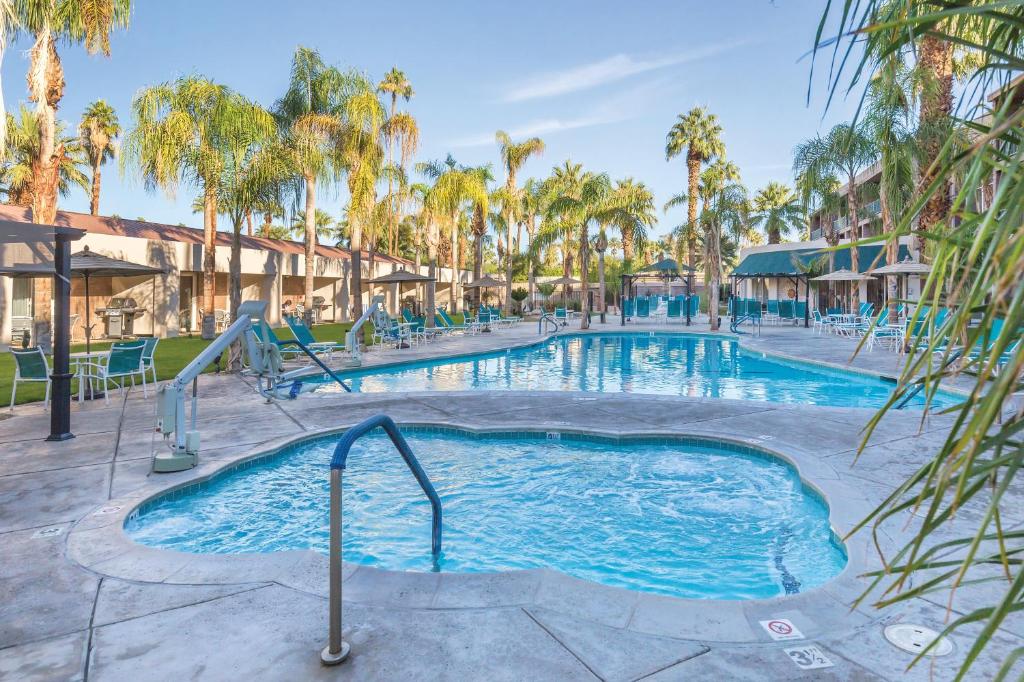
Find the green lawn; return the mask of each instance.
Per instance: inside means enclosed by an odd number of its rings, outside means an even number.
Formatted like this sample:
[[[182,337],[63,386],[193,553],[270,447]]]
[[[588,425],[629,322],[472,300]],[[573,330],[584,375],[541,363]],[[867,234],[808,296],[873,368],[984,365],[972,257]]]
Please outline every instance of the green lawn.
[[[162,339],[157,346],[155,358],[158,379],[162,381],[171,379],[210,343],[196,336],[184,336],[173,338]],[[15,368],[13,357],[10,353],[0,353],[0,400],[8,404]],[[313,329],[314,336],[317,340],[343,343],[345,334],[351,326],[351,323],[317,325]],[[45,385],[42,383],[21,383],[18,388],[16,403],[19,404],[43,400]],[[278,337],[282,339],[294,338],[289,329],[285,327],[274,330]],[[370,344],[372,326],[368,324],[363,327],[365,343]],[[94,342],[91,348],[98,349],[108,348],[111,342]],[[72,344],[72,352],[85,351],[85,344]],[[211,365],[205,371],[212,372],[215,366]],[[455,315],[456,321],[461,322],[461,316]],[[78,387],[75,383],[73,389]]]

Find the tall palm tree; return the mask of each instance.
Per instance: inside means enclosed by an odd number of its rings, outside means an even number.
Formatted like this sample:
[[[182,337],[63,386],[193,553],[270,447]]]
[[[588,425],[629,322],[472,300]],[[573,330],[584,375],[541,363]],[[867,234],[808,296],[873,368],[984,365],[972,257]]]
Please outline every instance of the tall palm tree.
[[[3,59],[8,44],[14,40],[20,27],[20,23],[16,6],[16,0],[0,0],[0,67],[2,67]],[[7,149],[7,123],[8,119],[1,87],[0,88],[0,158],[5,158]]]
[[[523,219],[527,234],[527,265],[528,297],[531,307],[536,300],[536,269],[537,259],[533,249],[533,241],[536,236],[538,228],[538,221],[546,211],[545,196],[542,183],[534,178],[529,178],[524,184],[520,209],[520,213]]]
[[[317,236],[316,243],[319,243],[319,235],[325,235],[335,226],[337,222],[331,214],[322,209],[317,208],[314,221]],[[292,218],[290,228],[291,234],[303,239],[305,238],[307,221],[304,211],[298,211]]]
[[[623,261],[628,264],[633,262],[635,248],[642,248],[647,239],[647,229],[656,223],[654,208],[654,196],[644,184],[630,177],[616,182],[614,190],[617,200],[631,209],[617,215],[612,224],[619,231],[623,247]]]
[[[692,231],[687,246],[687,263],[691,268],[695,266],[696,238],[698,188],[701,166],[712,158],[725,155],[725,146],[721,139],[722,129],[718,122],[717,116],[708,112],[705,107],[695,107],[686,114],[680,114],[667,135],[666,144],[666,159],[669,160],[685,152],[688,176],[688,187],[687,191],[688,205],[687,219],[691,226]]]
[[[707,286],[710,327],[713,332],[719,328],[719,313],[720,289],[722,274],[722,253],[721,248],[723,223],[725,219],[723,212],[732,207],[732,203],[726,201],[732,197],[732,192],[727,192],[727,188],[735,187],[739,178],[739,171],[735,164],[720,157],[701,174],[701,184],[700,191],[704,199],[704,210],[702,214],[703,232],[703,246],[705,281]]]
[[[15,4],[17,18],[24,30],[33,35],[33,44],[30,49],[29,86],[29,100],[36,103],[40,126],[40,142],[34,170],[33,222],[52,225],[56,215],[59,178],[58,166],[62,153],[56,138],[56,112],[64,93],[64,71],[56,48],[58,41],[84,45],[89,54],[110,55],[110,34],[116,28],[128,27],[132,0],[92,0],[85,2],[46,0],[18,0]]]
[[[37,157],[40,140],[38,119],[33,112],[21,105],[18,119],[7,113],[8,149],[7,159],[0,173],[0,178],[6,187],[8,203],[25,207],[31,207],[35,190],[32,164]],[[63,123],[58,121],[56,139],[62,154],[58,164],[58,192],[61,197],[67,197],[75,186],[88,191],[88,180],[83,170],[87,165],[86,154],[79,140],[65,135]]]
[[[122,158],[122,165],[138,165],[147,189],[163,188],[171,195],[181,182],[197,187],[202,194],[204,223],[203,293],[203,338],[212,338],[215,301],[216,236],[219,194],[225,166],[225,141],[236,127],[257,123],[244,120],[248,116],[259,116],[254,108],[245,106],[245,100],[228,88],[199,76],[191,76],[144,89],[135,98],[132,105],[135,125],[126,138]]]
[[[350,80],[337,69],[326,65],[317,51],[299,46],[293,56],[288,90],[275,104],[273,110],[290,164],[297,172],[304,197],[305,234],[304,305],[307,316],[312,314],[315,268],[317,189],[319,182],[329,183],[337,180],[337,161],[335,152],[342,125],[337,112]],[[351,295],[358,300],[362,299],[357,289]],[[354,256],[353,267],[359,259]]]
[[[824,137],[819,136],[798,145],[794,153],[794,172],[805,173],[815,177],[834,175],[843,177],[847,183],[846,197],[851,241],[855,243],[859,238],[859,224],[857,188],[855,182],[857,174],[871,165],[877,158],[877,151],[862,122],[854,124],[844,123],[835,125]],[[859,256],[857,248],[851,248],[851,265],[854,272],[859,272]],[[835,247],[839,242],[838,234],[831,230],[827,236],[830,246]],[[859,305],[859,288],[853,287],[853,305],[855,310]],[[834,253],[830,252],[830,270],[834,268]]]
[[[752,217],[752,222],[763,229],[767,237],[769,244],[780,244],[782,236],[787,236],[793,231],[799,231],[804,221],[804,212],[797,196],[791,188],[782,183],[771,181],[754,196],[754,208],[755,212]]]
[[[419,139],[419,131],[416,121],[410,114],[397,111],[397,102],[400,97],[407,102],[414,96],[413,87],[405,74],[394,66],[384,77],[377,87],[379,92],[390,96],[390,106],[384,131],[388,152],[388,166],[395,167],[394,148],[397,141],[400,149],[400,158],[399,167],[403,172],[409,158],[415,153]],[[397,248],[397,231],[399,203],[393,189],[393,178],[388,175],[388,249],[393,253]]]
[[[352,261],[350,291],[354,292],[354,315],[357,320],[363,313],[361,260],[365,230],[370,239],[371,250],[376,237],[375,212],[377,208],[377,186],[385,171],[384,154],[381,139],[386,113],[371,82],[353,72],[349,90],[338,110],[342,124],[338,141],[339,167],[346,175],[349,198],[348,215]],[[370,250],[369,271],[373,276],[373,251]]]
[[[513,211],[517,203],[512,199],[520,194],[517,184],[517,173],[531,156],[540,155],[545,147],[544,142],[538,137],[533,137],[520,142],[514,142],[506,132],[499,130],[495,136],[499,147],[502,166],[506,173],[505,189],[508,199],[504,218],[509,235],[506,241],[505,267],[506,281],[504,308],[510,315],[512,311],[512,272],[514,255],[511,246],[511,227],[514,222]]]
[[[571,226],[576,231],[578,243],[582,293],[581,300],[581,329],[589,329],[590,319],[589,284],[590,239],[589,230],[592,223],[608,222],[619,205],[613,203],[611,182],[607,174],[598,174],[583,171],[580,165],[567,162],[564,166],[555,168],[552,177],[552,187],[553,197],[549,206],[549,212],[558,216],[561,221]]]
[[[241,301],[241,237],[243,225],[247,217],[261,206],[280,200],[286,184],[294,180],[294,170],[289,164],[289,157],[279,148],[275,120],[271,114],[258,105],[240,98],[234,102],[234,110],[230,115],[233,121],[222,140],[224,162],[218,193],[218,208],[231,220],[232,232],[228,285],[230,317],[235,320]],[[240,341],[231,355],[230,367],[234,372],[241,369]]]
[[[83,113],[79,128],[79,136],[88,155],[92,171],[92,181],[90,205],[90,213],[98,216],[101,185],[100,169],[103,163],[113,158],[116,152],[116,140],[122,132],[114,109],[102,99],[91,103]]]

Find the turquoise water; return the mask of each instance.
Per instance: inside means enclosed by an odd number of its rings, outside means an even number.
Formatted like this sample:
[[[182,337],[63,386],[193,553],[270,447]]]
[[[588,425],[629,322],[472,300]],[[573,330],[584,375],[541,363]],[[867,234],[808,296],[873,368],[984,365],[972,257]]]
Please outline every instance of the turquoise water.
[[[880,378],[825,368],[810,363],[788,362],[744,350],[733,340],[693,335],[632,333],[556,337],[535,346],[459,359],[439,360],[343,374],[354,391],[371,392],[485,390],[538,390],[642,393],[708,398],[723,398],[842,407],[880,408],[887,401],[895,384]],[[958,402],[954,395],[940,394],[932,405],[941,408]],[[918,397],[908,407],[923,407],[923,397]],[[335,384],[322,390],[341,390]]]
[[[736,448],[695,442],[627,442],[468,435],[409,430],[408,439],[442,499],[444,513],[442,571],[474,572],[549,567],[599,583],[687,598],[745,599],[770,597],[807,590],[837,575],[845,564],[845,554],[832,540],[826,506],[803,487],[793,468],[779,460]],[[187,495],[155,501],[127,523],[127,531],[136,541],[153,546],[195,553],[232,553],[308,549],[327,552],[329,460],[339,436],[294,445],[278,457],[228,474]],[[396,570],[432,571],[430,505],[386,437],[380,431],[357,442],[344,477],[344,555],[350,561]]]

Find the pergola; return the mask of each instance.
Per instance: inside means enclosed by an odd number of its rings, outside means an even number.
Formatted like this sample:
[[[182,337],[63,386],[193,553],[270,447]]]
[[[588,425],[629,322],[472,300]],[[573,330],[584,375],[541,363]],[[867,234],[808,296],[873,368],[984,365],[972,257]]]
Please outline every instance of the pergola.
[[[688,266],[679,264],[672,258],[663,258],[659,261],[647,265],[632,273],[625,273],[621,274],[622,284],[620,298],[634,298],[636,284],[646,282],[661,282],[667,289],[674,280],[681,279],[685,283],[686,291],[687,305],[684,306],[686,310],[686,325],[690,326],[691,322],[689,298],[692,294],[694,270]],[[620,322],[623,327],[626,321],[624,307],[620,303]]]
[[[52,390],[52,400],[50,418],[51,426],[48,441],[63,441],[74,437],[70,427],[71,383],[73,376],[70,371],[70,328],[71,242],[81,239],[86,233],[82,230],[60,226],[44,225],[32,225],[33,232],[27,232],[25,223],[4,220],[0,222],[0,243],[36,243],[52,241],[54,248],[54,261],[49,267],[53,277],[53,363],[51,368]]]
[[[797,271],[787,272],[761,273],[741,273],[738,268],[730,275],[731,283],[730,297],[733,303],[730,307],[732,320],[736,321],[737,301],[737,293],[738,286],[742,281],[759,278],[770,279],[783,279],[793,282],[796,294],[794,302],[800,301],[800,282],[804,282],[804,300],[805,304],[804,315],[804,326],[809,328],[810,292],[810,273],[806,273]]]

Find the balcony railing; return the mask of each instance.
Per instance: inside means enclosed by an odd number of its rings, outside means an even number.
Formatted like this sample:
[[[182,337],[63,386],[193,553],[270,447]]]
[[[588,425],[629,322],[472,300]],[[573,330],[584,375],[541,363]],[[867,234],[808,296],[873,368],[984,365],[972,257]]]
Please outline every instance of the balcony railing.
[[[880,200],[876,200],[859,208],[858,213],[859,220],[869,219],[879,215],[881,210]],[[845,216],[833,221],[832,229],[836,232],[843,232],[849,225],[849,218]]]

